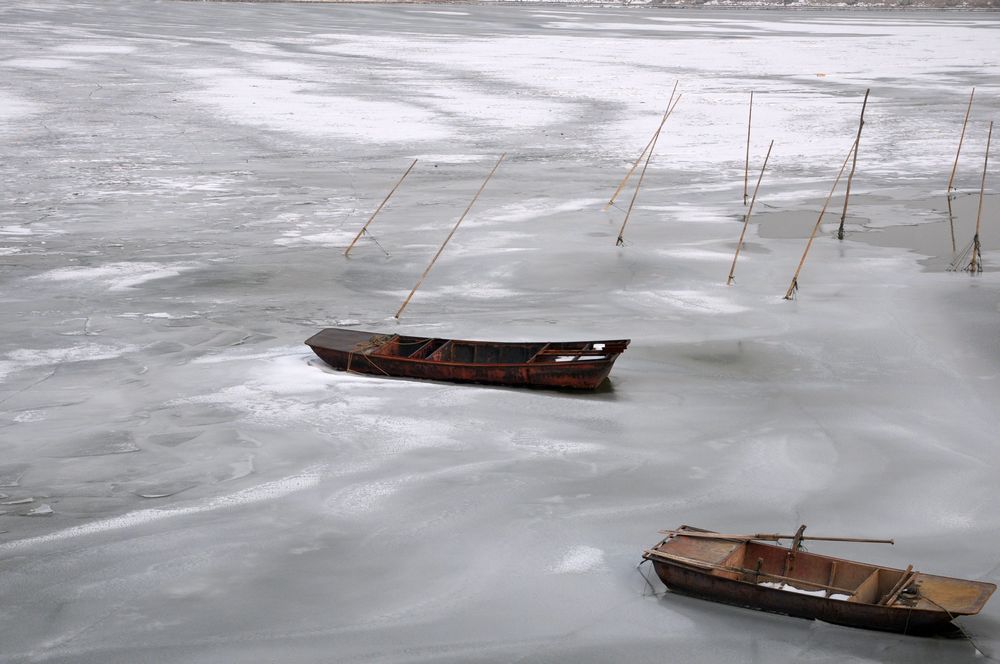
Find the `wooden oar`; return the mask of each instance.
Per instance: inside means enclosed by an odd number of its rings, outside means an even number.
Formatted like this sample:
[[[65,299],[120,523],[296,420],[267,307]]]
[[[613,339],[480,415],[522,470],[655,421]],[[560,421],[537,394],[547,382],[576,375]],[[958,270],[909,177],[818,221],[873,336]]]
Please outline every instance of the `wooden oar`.
[[[709,539],[755,540],[766,541],[777,541],[783,539],[794,539],[796,535],[770,534],[765,533],[745,534],[724,534],[683,530],[666,530],[659,533],[672,536],[680,536]],[[879,539],[836,537],[810,536],[802,535],[801,540],[835,541],[844,542],[875,543],[882,543],[894,545],[894,539]]]

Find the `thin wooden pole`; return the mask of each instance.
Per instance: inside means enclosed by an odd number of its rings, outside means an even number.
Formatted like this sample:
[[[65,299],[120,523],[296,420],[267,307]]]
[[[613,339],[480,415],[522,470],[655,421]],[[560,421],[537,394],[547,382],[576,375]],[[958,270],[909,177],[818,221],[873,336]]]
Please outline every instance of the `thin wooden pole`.
[[[741,249],[752,211],[763,175],[772,149],[774,141],[771,140],[769,147],[758,178],[748,210],[745,216],[744,223],[738,242],[731,268],[727,281],[727,285],[731,285],[734,280],[734,275],[736,263]]]
[[[616,242],[617,247],[624,245],[623,234],[643,181],[645,173],[653,155],[658,138],[669,113],[664,118],[653,137],[648,153],[627,211],[619,232]],[[682,97],[681,93],[677,98],[670,110],[671,113]]]
[[[989,126],[989,130],[981,186],[980,196],[976,222],[976,229],[974,237],[970,263],[967,269],[972,273],[978,273],[982,272],[982,263],[980,241],[979,237],[980,229],[980,223],[984,197],[985,183],[993,124],[992,120]]]
[[[371,224],[375,217],[384,206],[416,164],[418,160],[414,159],[412,163],[385,198],[372,214],[347,248],[343,254],[348,257],[350,252],[362,235],[366,232],[369,225]]]
[[[954,179],[956,175],[959,158],[973,102],[975,88],[973,88],[971,93],[969,99],[958,146],[952,170],[947,185],[946,194],[951,234],[953,253],[957,251],[954,231],[953,214],[951,202],[952,198],[950,193],[953,188]]]
[[[854,150],[854,156],[851,170],[848,177],[843,210],[837,235],[838,239],[844,240],[844,228],[851,189],[852,182],[856,167],[858,151],[861,134],[864,124],[864,114],[870,90],[870,87],[865,93]]]
[[[658,129],[654,136],[649,140],[641,153],[620,183],[616,190],[603,209],[605,211],[613,204],[638,166],[646,155],[660,129]],[[678,84],[676,81],[668,102],[667,107],[661,120],[660,126],[661,128],[672,112],[674,97]]]
[[[810,248],[822,222],[823,217],[830,201],[849,160],[856,149],[858,140],[857,137],[842,165],[829,194],[820,212],[819,217],[810,236],[801,259],[794,274],[790,285],[784,297],[787,300],[791,300],[798,288],[798,284],[797,279],[802,268]]]
[[[747,204],[748,188],[749,159],[750,153],[751,127],[752,117],[753,92],[751,89],[750,96],[748,119],[747,141],[746,148],[745,175],[744,180],[743,203],[746,207]]]
[[[661,534],[709,539],[741,539],[765,541],[777,541],[783,539],[794,539],[795,535],[772,534],[768,533],[740,534],[725,534],[683,530],[660,531]],[[801,535],[800,540],[807,540],[864,543],[878,543],[895,545],[893,539],[881,539],[815,536]]]
[[[506,153],[503,153],[459,219],[411,291],[397,312],[394,317],[398,320],[415,293],[431,270],[440,255],[484,189],[506,156]]]

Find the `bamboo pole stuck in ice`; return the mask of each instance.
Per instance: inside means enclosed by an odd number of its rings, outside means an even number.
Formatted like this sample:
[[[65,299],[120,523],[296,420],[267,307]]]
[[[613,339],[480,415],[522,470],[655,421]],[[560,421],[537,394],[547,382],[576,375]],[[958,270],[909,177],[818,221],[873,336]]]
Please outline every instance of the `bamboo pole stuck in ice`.
[[[749,160],[750,152],[752,115],[753,91],[751,90],[750,95],[748,119],[748,124],[746,150],[745,171],[743,197],[743,204],[747,206],[748,186]]]
[[[829,194],[820,212],[819,217],[810,236],[797,268],[794,274],[790,285],[783,299],[789,300],[793,299],[795,293],[798,289],[798,284],[797,280],[813,241],[821,225],[823,217],[835,190],[842,176],[847,164],[857,147],[857,137],[851,148],[840,169]]]
[[[677,98],[667,115],[665,115],[652,139],[648,153],[631,200],[625,217],[619,231],[616,241],[616,246],[622,246],[624,243],[623,234],[636,200],[643,181],[645,173],[652,158],[656,143],[665,122],[669,115],[680,101],[682,94],[677,96]]]
[[[731,285],[734,280],[734,275],[737,259],[739,255],[752,212],[759,188],[774,142],[772,138],[755,187],[751,201],[744,219],[744,223],[737,245],[734,257],[727,281],[727,285]]]
[[[844,240],[844,228],[851,189],[852,182],[856,167],[858,151],[862,131],[864,124],[864,115],[870,90],[870,88],[866,90],[861,112],[858,130],[854,148],[854,156],[851,170],[848,177],[843,210],[837,235],[839,240]]]
[[[975,88],[973,88],[971,93],[969,99],[958,146],[952,170],[948,182],[946,190],[946,195],[952,243],[952,250],[954,254],[957,251],[954,231],[954,220],[951,202],[952,200],[951,192],[953,188],[954,179],[956,175],[959,158],[962,147],[975,92]]]
[[[980,223],[984,197],[985,185],[988,163],[989,152],[992,134],[993,122],[991,121],[989,127],[988,137],[982,177],[979,204],[977,213],[975,234],[973,240],[972,252],[969,265],[966,269],[971,273],[982,273],[982,261],[979,235],[980,231]]]
[[[638,166],[646,156],[647,152],[650,148],[659,132],[659,128],[661,128],[672,112],[674,97],[679,82],[675,82],[663,117],[657,131],[645,146],[642,151],[618,186],[616,190],[603,209],[605,211],[613,204]]]
[[[428,266],[423,273],[397,312],[394,317],[398,320],[415,293],[431,270],[441,253],[473,206],[488,183],[506,156],[506,153],[503,153],[463,213],[460,218],[442,244]]]
[[[349,256],[350,252],[362,235],[366,233],[367,229],[381,209],[385,206],[389,199],[395,192],[400,185],[416,164],[418,160],[415,158],[409,167],[400,178],[392,189],[381,203],[372,214],[344,252],[344,256]]]

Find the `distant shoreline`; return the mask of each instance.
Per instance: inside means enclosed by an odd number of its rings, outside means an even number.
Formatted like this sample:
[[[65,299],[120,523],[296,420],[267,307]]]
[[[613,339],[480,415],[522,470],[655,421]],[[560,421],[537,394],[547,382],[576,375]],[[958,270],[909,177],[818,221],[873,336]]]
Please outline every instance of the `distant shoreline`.
[[[977,0],[958,2],[951,0],[900,0],[885,3],[833,0],[827,2],[812,0],[804,2],[781,3],[764,1],[756,2],[743,2],[739,0],[707,0],[703,2],[673,2],[669,0],[639,0],[615,2],[595,0],[355,0],[175,0],[184,2],[296,4],[406,5],[495,6],[531,6],[609,9],[640,8],[673,9],[682,10],[695,9],[744,10],[897,10],[1000,11],[1000,0]]]

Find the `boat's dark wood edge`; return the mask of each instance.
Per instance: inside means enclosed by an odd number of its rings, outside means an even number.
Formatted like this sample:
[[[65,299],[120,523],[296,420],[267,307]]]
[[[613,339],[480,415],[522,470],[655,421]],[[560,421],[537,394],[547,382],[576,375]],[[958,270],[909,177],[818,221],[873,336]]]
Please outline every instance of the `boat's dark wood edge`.
[[[410,337],[432,341],[442,341],[460,344],[505,346],[544,345],[558,345],[562,346],[602,344],[606,346],[611,346],[612,350],[595,351],[611,356],[620,355],[631,344],[631,339],[613,339],[545,341],[529,340],[505,341],[482,340],[427,336],[423,335],[364,331],[347,328],[324,328],[307,339],[304,343],[312,347],[321,347],[350,353],[351,348],[342,348],[323,345],[326,337],[335,336],[330,333],[356,339],[356,343],[377,338],[385,338],[384,343],[388,343],[395,338]],[[587,351],[573,351],[561,349],[548,350],[543,348],[540,352],[556,355],[565,355],[574,352],[583,353]],[[402,356],[397,359],[407,359]]]

